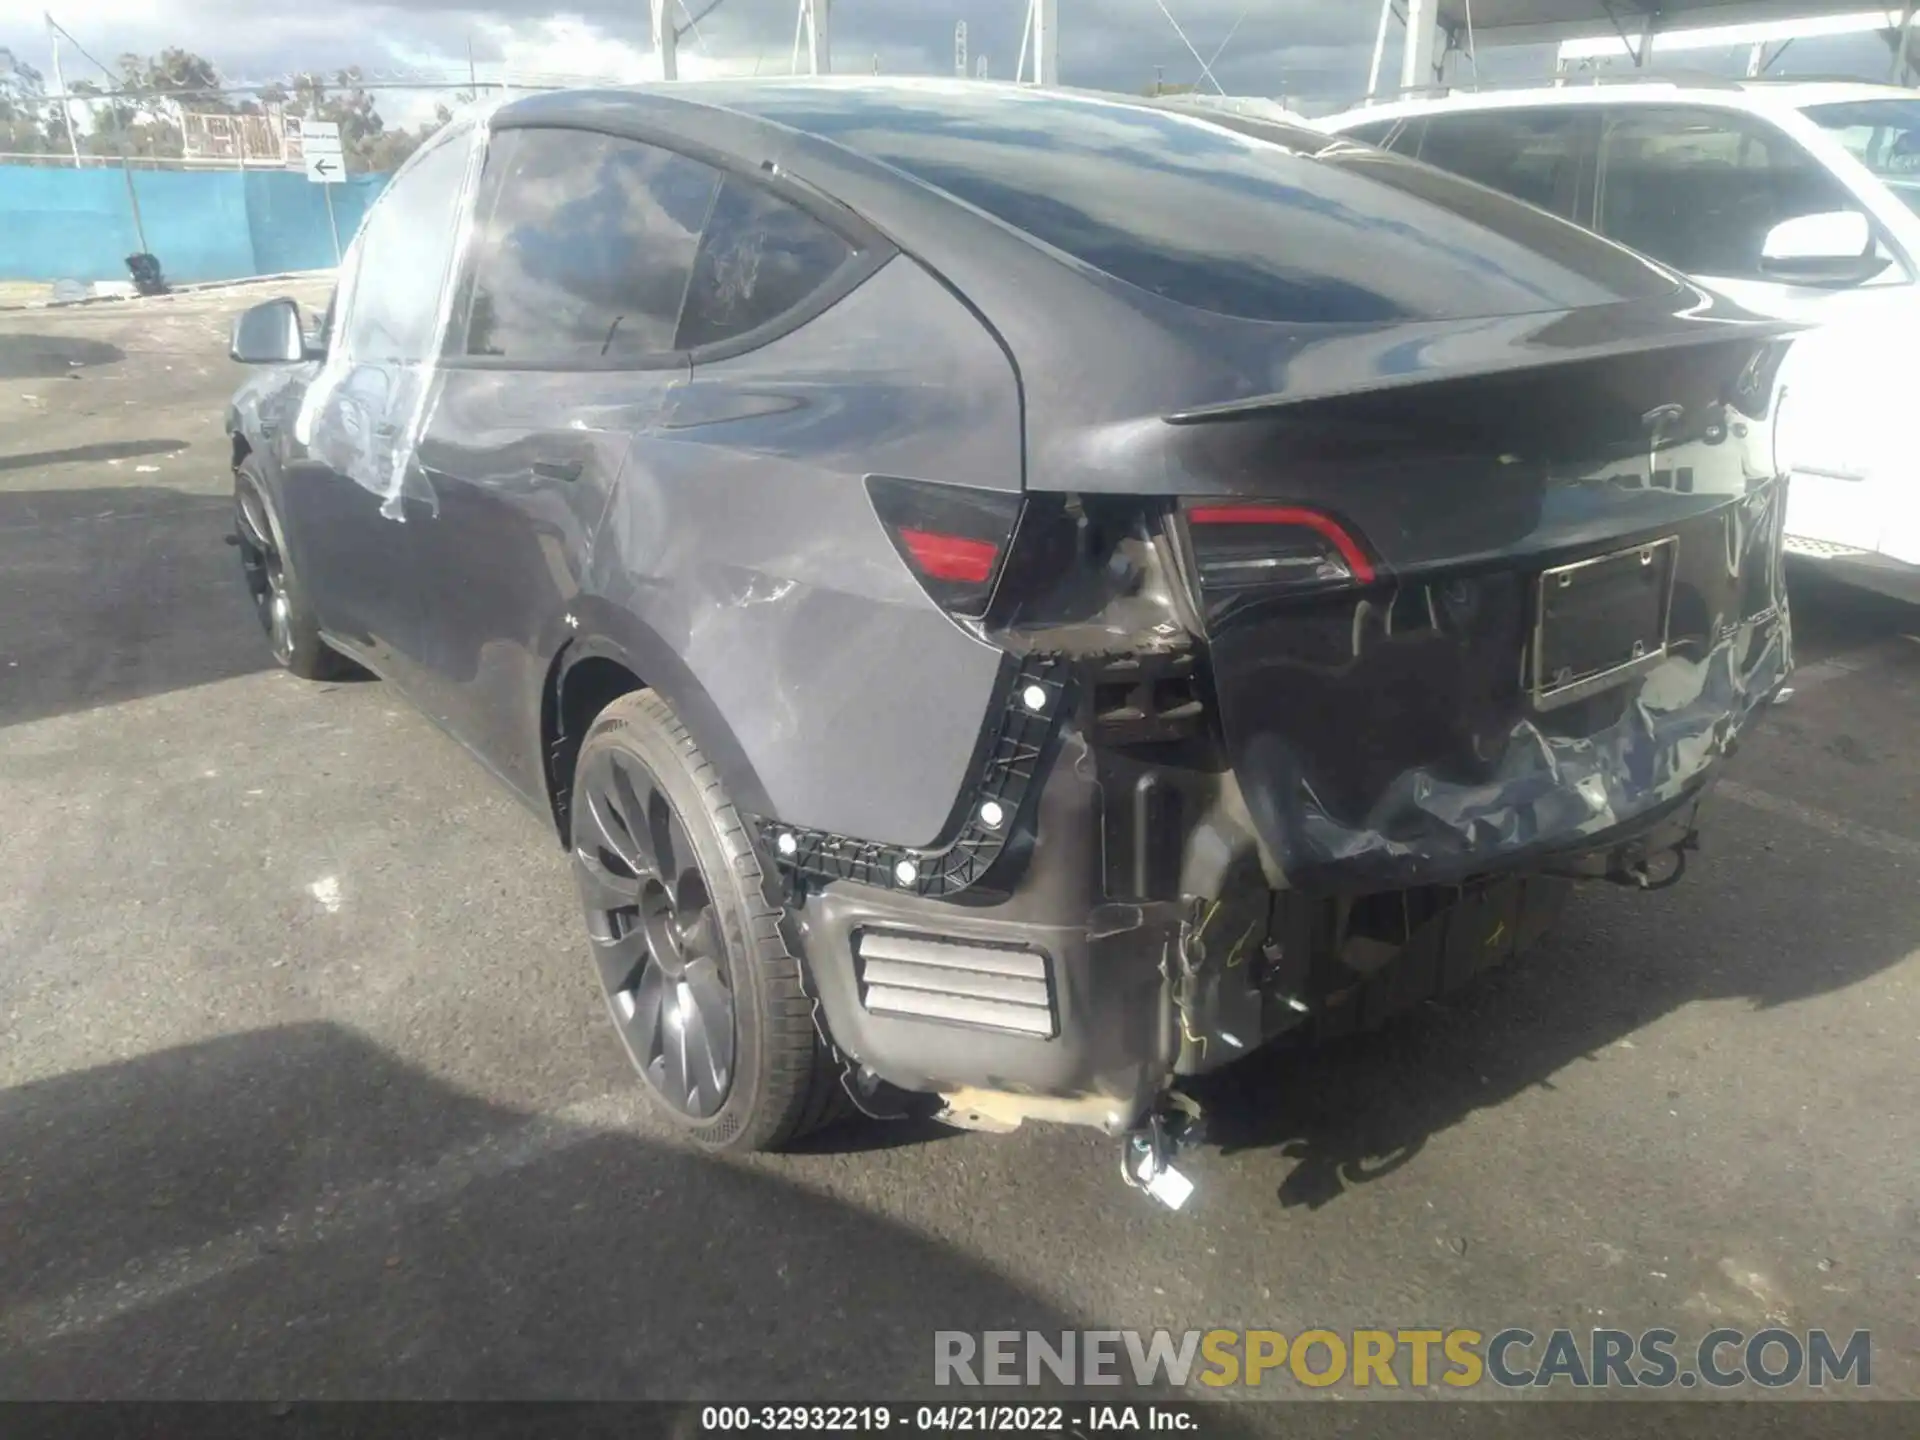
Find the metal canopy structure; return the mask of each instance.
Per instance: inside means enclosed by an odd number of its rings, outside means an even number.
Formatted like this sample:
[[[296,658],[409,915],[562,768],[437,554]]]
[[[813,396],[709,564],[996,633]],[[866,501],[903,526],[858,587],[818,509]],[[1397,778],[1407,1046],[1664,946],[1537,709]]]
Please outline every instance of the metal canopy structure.
[[[1016,80],[1030,78],[1040,85],[1058,85],[1058,0],[1027,0]],[[793,69],[814,75],[828,74],[832,71],[831,0],[797,0]],[[663,80],[678,79],[678,41],[718,0],[696,11],[688,9],[688,0],[650,0],[651,36]],[[688,15],[685,25],[676,18],[683,12]]]
[[[1408,92],[1447,83],[1451,58],[1479,47],[1613,39],[1638,63],[1646,62],[1659,35],[1678,31],[1885,13],[1885,31],[1904,35],[1914,20],[1916,0],[1873,6],[1858,0],[1382,0],[1368,92],[1370,100],[1379,94],[1387,40],[1396,18],[1404,22],[1406,33],[1400,88]],[[1058,0],[1027,0],[1016,79],[1049,85],[1058,84]],[[794,68],[818,75],[831,72],[831,0],[797,0]],[[650,0],[652,37],[664,79],[677,79],[677,42],[717,0],[694,13],[687,0]],[[1162,3],[1161,9],[1210,79],[1212,70]],[[687,24],[678,23],[679,12],[687,13]]]
[[[1477,42],[1493,45],[1549,43],[1613,35],[1637,39],[1647,33],[1772,21],[1807,19],[1881,9],[1889,10],[1888,29],[1898,28],[1903,4],[1876,5],[1858,0],[1437,0],[1436,19],[1442,31],[1465,30],[1470,22]]]
[[[1403,15],[1408,39],[1403,54],[1401,89],[1410,91],[1447,83],[1450,57],[1479,47],[1560,43],[1572,40],[1618,39],[1623,54],[1644,65],[1661,33],[1773,22],[1808,21],[1843,15],[1884,12],[1886,32],[1903,34],[1914,20],[1915,0],[1875,6],[1858,0],[1383,0],[1368,96],[1378,95],[1386,42],[1393,18]]]

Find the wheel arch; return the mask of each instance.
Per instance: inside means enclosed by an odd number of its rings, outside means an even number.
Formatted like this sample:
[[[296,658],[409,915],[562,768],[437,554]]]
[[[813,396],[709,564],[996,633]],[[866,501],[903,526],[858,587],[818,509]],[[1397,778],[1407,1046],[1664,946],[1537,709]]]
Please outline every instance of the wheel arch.
[[[563,848],[571,846],[571,804],[574,770],[581,744],[594,719],[615,699],[642,689],[652,689],[665,700],[720,775],[735,806],[754,814],[769,809],[764,787],[729,725],[702,684],[666,640],[642,619],[596,598],[581,596],[574,601],[572,635],[550,662],[540,704],[540,750],[544,780],[557,839]]]

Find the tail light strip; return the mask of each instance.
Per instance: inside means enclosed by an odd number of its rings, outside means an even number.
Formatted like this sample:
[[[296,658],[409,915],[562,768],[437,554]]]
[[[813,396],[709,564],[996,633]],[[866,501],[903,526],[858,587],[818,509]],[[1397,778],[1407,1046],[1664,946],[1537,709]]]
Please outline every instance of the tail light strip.
[[[1227,504],[1194,506],[1186,512],[1189,525],[1273,526],[1308,530],[1319,536],[1336,550],[1356,582],[1370,585],[1376,578],[1376,568],[1353,536],[1333,518],[1321,512],[1300,507]]]

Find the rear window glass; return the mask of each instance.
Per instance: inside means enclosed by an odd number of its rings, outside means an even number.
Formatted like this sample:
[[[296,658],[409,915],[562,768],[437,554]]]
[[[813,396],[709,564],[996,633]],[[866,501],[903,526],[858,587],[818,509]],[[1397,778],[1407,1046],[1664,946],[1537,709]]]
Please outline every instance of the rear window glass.
[[[970,86],[816,87],[763,83],[731,93],[726,102],[881,160],[980,209],[1079,262],[1166,299],[1208,311],[1264,321],[1348,323],[1503,314],[1584,306],[1672,291],[1673,277],[1588,234],[1483,190],[1354,144],[1334,144],[1315,157],[1280,142],[1286,131],[1095,99]],[[1407,180],[1398,170],[1421,170],[1431,178]]]
[[[809,299],[853,258],[854,251],[847,241],[813,217],[757,187],[729,176],[723,183],[705,227],[682,311],[676,349],[688,350],[732,340],[776,320]]]

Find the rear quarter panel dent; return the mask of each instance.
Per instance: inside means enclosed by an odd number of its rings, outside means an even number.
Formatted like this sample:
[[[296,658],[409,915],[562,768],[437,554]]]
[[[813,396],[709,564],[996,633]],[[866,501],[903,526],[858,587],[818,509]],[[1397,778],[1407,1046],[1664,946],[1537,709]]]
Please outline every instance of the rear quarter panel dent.
[[[1009,360],[976,316],[913,261],[900,256],[815,321],[750,353],[702,365],[670,397],[662,425],[638,438],[596,547],[589,588],[660,639],[739,747],[740,763],[764,787],[765,805],[742,804],[795,825],[900,845],[927,845],[943,831],[966,779],[1002,657],[936,608],[909,574],[872,512],[864,477],[877,472],[1004,490],[1020,488],[1020,393]]]

